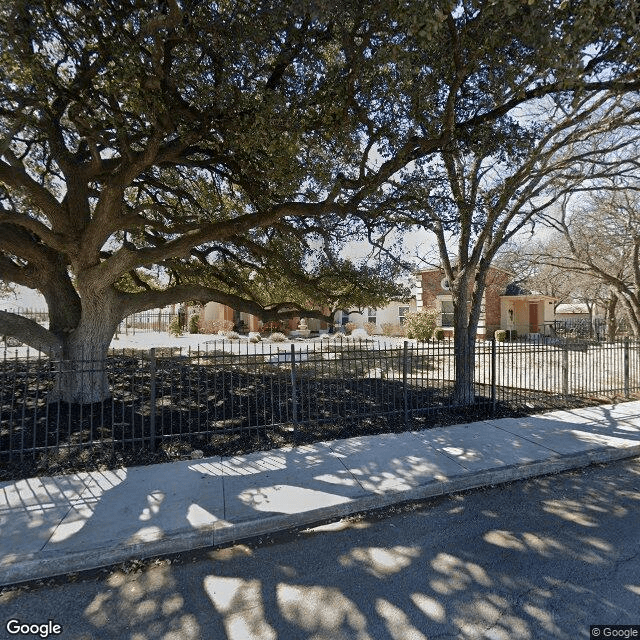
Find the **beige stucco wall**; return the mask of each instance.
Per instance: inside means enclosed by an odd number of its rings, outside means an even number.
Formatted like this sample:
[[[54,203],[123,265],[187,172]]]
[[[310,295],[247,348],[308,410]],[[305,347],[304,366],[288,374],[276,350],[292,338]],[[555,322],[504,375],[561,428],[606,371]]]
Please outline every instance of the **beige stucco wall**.
[[[387,324],[398,325],[400,321],[399,318],[399,309],[402,307],[409,307],[410,311],[416,311],[416,301],[413,299],[407,302],[402,302],[394,301],[382,308],[377,308],[375,312],[376,320],[376,324],[378,331],[382,332],[382,325]],[[368,309],[364,309],[362,313],[353,313],[349,314],[349,322],[353,322],[359,326],[361,326],[368,321]]]
[[[511,297],[502,297],[501,302],[500,329],[511,330],[515,329],[519,335],[525,335],[531,332],[530,321],[529,308],[532,303],[538,305],[538,333],[548,333],[548,326],[553,323],[555,316],[553,299],[526,296],[522,296],[517,298]],[[513,320],[509,315],[509,309],[513,309]]]

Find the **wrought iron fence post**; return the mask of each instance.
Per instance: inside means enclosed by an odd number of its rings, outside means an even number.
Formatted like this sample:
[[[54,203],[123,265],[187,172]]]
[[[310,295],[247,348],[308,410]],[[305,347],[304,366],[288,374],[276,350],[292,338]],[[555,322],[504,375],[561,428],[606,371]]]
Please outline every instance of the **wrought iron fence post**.
[[[298,406],[296,384],[295,354],[295,347],[292,343],[291,348],[291,372],[292,394],[292,410],[293,422],[296,426],[298,422]]]
[[[497,352],[495,336],[491,337],[491,416],[495,415],[496,405],[496,395],[497,373]]]
[[[627,336],[624,340],[624,394],[625,398],[629,398],[630,394],[630,366],[629,339]]]
[[[568,357],[569,351],[568,346],[568,342],[565,337],[562,354],[562,396],[569,396],[569,372]]]
[[[156,353],[155,348],[151,348],[149,352],[150,391],[150,449],[155,451],[156,443]]]
[[[405,339],[403,349],[403,406],[404,424],[407,428],[409,423],[408,400],[407,380],[408,352],[408,343]]]

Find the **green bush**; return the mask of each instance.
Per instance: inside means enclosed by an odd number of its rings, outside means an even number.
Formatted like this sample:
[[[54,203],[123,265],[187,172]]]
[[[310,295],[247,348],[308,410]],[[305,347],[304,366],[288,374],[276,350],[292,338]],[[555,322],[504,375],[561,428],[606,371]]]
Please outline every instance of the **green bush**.
[[[409,312],[405,314],[405,325],[407,332],[407,337],[411,339],[415,339],[421,342],[425,342],[431,338],[435,330],[439,314],[435,309],[428,309],[415,312]]]
[[[178,337],[183,334],[183,330],[181,324],[179,316],[174,316],[170,322],[168,331],[172,336]]]
[[[444,329],[442,328],[436,328],[433,333],[433,338],[438,341],[440,341],[444,340],[445,334]]]
[[[192,334],[198,334],[199,332],[199,315],[195,314],[197,315],[192,315],[189,321],[189,333]]]

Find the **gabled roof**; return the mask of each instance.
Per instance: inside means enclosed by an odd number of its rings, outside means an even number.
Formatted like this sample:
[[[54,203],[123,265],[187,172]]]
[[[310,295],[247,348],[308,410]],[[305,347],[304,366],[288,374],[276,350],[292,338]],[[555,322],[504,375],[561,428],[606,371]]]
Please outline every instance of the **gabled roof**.
[[[537,301],[555,301],[559,298],[542,294],[534,293],[536,294],[505,295],[498,296],[502,299]]]

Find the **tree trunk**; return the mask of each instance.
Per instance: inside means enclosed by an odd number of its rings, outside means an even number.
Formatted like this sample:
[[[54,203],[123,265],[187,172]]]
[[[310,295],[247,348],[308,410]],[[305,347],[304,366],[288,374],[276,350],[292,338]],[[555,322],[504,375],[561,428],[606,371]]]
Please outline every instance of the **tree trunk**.
[[[635,337],[640,337],[640,308],[638,308],[640,305],[636,304],[636,300],[633,299],[632,296],[628,296],[623,293],[619,298],[622,302],[627,313],[627,318]]]
[[[471,313],[469,295],[469,272],[460,273],[451,287],[454,307],[454,346],[455,380],[453,395],[453,405],[464,406],[472,405],[475,401],[475,333],[477,326],[477,321],[473,327],[475,314]]]
[[[488,266],[489,262],[477,268],[471,265],[463,272],[459,273],[458,277],[451,287],[454,304],[454,342],[455,380],[453,396],[453,403],[458,406],[467,406],[475,404],[475,360],[477,332],[480,318]]]
[[[461,322],[457,319],[454,319],[454,350],[455,372],[455,381],[453,395],[453,401],[454,405],[465,406],[474,404],[475,400],[475,339],[470,340],[468,333],[468,322]]]
[[[606,312],[607,334],[607,340],[610,342],[614,342],[616,337],[617,327],[617,322],[616,309],[618,302],[618,294],[612,289],[611,289],[607,305]]]
[[[106,359],[110,344],[120,319],[115,299],[108,295],[97,295],[82,298],[82,310],[79,325],[65,337],[63,343],[62,358],[59,363],[54,382],[54,387],[48,398],[49,403],[61,401],[72,404],[86,404],[100,402],[110,398],[110,387],[106,369]]]

